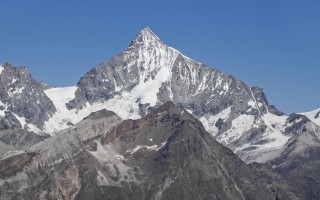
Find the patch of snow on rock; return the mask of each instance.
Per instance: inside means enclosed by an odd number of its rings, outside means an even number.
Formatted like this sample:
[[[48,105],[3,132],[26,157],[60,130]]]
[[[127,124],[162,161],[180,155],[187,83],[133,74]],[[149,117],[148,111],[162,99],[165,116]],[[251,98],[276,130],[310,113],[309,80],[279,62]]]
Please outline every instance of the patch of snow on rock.
[[[232,127],[227,131],[218,137],[218,141],[224,144],[228,144],[240,138],[241,136],[252,128],[254,124],[254,116],[250,115],[246,115],[245,114],[241,115],[232,121]]]
[[[231,106],[223,110],[219,113],[217,115],[203,116],[199,119],[202,123],[206,130],[214,136],[218,133],[219,130],[218,129],[215,125],[218,120],[220,119],[224,120],[228,119],[229,116],[231,112],[231,108],[232,108]]]
[[[165,141],[163,144],[162,142],[162,144],[158,146],[159,145],[154,145],[150,146],[144,145],[140,146],[142,145],[139,145],[133,149],[127,151],[126,153],[133,154],[139,150],[143,148],[148,150],[151,151],[157,151],[161,149],[166,143]]]

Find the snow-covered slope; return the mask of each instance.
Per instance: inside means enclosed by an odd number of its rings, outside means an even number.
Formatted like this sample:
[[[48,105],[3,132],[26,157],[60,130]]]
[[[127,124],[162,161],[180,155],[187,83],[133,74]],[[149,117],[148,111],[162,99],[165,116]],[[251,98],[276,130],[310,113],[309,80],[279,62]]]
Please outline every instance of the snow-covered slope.
[[[123,95],[110,100],[106,102],[99,102],[91,104],[87,103],[83,108],[79,110],[75,109],[67,109],[67,103],[71,100],[75,98],[75,91],[77,90],[77,86],[71,86],[73,87],[57,88],[52,88],[45,91],[46,95],[50,98],[56,107],[57,111],[44,125],[44,131],[47,133],[54,134],[68,127],[81,121],[85,117],[89,115],[90,113],[105,109],[116,112],[121,118],[126,119],[130,118],[135,119],[140,118],[140,116],[134,113],[130,113],[130,109],[135,105],[131,98],[134,94],[123,94]]]
[[[51,116],[49,120],[45,122],[44,129],[45,132],[52,133],[55,131],[65,129],[69,127],[70,123],[74,124],[78,122],[84,118],[79,118],[80,116],[76,113],[73,112],[66,107],[66,103],[67,103],[75,97],[74,93],[77,88],[76,86],[70,86],[72,87],[56,88],[52,88],[45,90],[45,94],[50,98],[57,110],[54,114],[55,115]]]
[[[309,112],[303,113],[300,114],[303,115],[304,115],[308,117],[311,121],[320,126],[320,108],[317,109]]]

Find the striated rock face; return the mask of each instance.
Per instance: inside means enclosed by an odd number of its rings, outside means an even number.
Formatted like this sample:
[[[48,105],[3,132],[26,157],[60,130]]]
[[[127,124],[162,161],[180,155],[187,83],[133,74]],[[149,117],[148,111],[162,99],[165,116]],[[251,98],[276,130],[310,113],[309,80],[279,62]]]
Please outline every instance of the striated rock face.
[[[46,96],[44,92],[44,88],[43,84],[38,82],[34,80],[29,72],[24,67],[18,68],[12,67],[8,62],[0,66],[1,70],[0,77],[0,131],[5,129],[9,129],[24,128],[34,131],[39,131],[43,126],[45,121],[49,119],[56,110],[51,100]]]
[[[281,178],[277,173],[266,167],[264,168],[246,164],[237,157],[234,153],[217,142],[204,128],[200,121],[185,110],[178,108],[171,102],[167,102],[141,119],[137,120],[122,120],[112,112],[102,111],[92,114],[78,124],[30,148],[27,153],[23,153],[0,160],[0,168],[5,162],[6,166],[19,161],[19,168],[5,174],[0,180],[0,190],[2,199],[156,199],[300,199],[297,195],[290,190],[286,181]]]

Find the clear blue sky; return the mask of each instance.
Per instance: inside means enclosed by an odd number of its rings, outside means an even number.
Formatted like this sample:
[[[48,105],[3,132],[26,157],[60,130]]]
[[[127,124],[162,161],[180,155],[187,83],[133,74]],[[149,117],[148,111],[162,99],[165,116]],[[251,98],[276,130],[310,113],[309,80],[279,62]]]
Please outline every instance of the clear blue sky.
[[[140,29],[148,26],[167,44],[177,49],[186,55],[219,70],[230,74],[252,86],[258,86],[264,88],[270,102],[286,113],[307,111],[320,107],[320,0],[268,0],[264,1],[248,0],[216,0],[178,1],[168,0],[158,1],[152,0],[102,1],[77,1],[9,0],[0,2],[0,62],[9,62],[16,66],[26,66],[37,80],[43,80],[55,86],[67,86],[76,84],[81,76],[99,63],[104,62],[127,47]]]

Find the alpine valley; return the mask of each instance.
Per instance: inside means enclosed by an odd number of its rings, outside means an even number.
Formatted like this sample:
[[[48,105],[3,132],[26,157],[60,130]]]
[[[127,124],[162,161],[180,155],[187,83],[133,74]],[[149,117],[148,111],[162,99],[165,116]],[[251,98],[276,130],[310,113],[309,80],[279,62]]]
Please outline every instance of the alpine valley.
[[[240,80],[193,60],[163,43],[148,27],[139,32],[126,50],[104,63],[98,65],[84,75],[75,86],[59,88],[34,80],[25,67],[17,68],[8,63],[0,65],[0,158],[0,199],[172,199],[309,199],[320,199],[320,109],[305,113],[286,115],[269,103],[262,88],[250,87]]]

